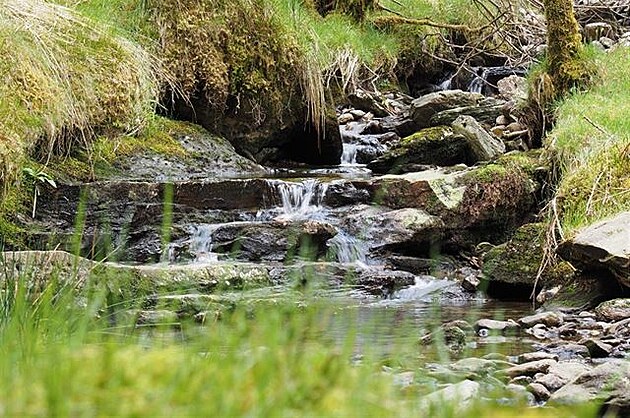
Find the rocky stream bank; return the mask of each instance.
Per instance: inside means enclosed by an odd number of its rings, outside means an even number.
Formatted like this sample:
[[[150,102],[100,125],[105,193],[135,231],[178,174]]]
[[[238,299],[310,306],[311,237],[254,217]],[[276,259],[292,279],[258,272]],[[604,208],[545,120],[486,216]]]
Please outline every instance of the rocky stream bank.
[[[26,272],[36,277],[52,275],[77,278],[73,283],[81,287],[94,275],[118,284],[143,302],[123,314],[138,324],[152,325],[193,320],[205,325],[240,306],[282,302],[281,292],[311,286],[339,291],[349,300],[412,300],[424,306],[432,301],[478,307],[478,319],[463,318],[417,334],[420,350],[427,346],[446,347],[454,360],[449,364],[429,362],[419,371],[384,369],[402,385],[436,389],[425,398],[428,405],[438,397],[468,400],[500,391],[512,401],[520,399],[532,405],[597,401],[622,414],[630,414],[628,344],[630,333],[630,299],[625,299],[630,283],[630,215],[626,213],[588,228],[560,246],[558,253],[566,261],[544,267],[546,227],[537,216],[549,197],[548,183],[551,167],[543,152],[533,149],[528,127],[517,118],[515,108],[523,93],[524,79],[506,70],[493,89],[483,89],[488,79],[473,80],[467,90],[450,90],[447,82],[440,90],[415,98],[396,92],[381,95],[357,89],[337,111],[343,153],[340,165],[319,167],[294,165],[263,167],[238,155],[230,144],[195,131],[203,140],[191,139],[190,130],[170,133],[191,155],[174,158],[146,154],[127,156],[115,163],[116,170],[88,184],[65,182],[42,191],[33,220],[29,220],[29,247],[39,250],[54,249],[69,251],[3,253],[4,277]],[[489,299],[528,301],[534,295],[540,310],[499,321],[495,312],[482,309]],[[501,344],[517,339],[529,341],[532,352],[502,354]],[[467,357],[471,349],[491,341],[500,348],[483,356]],[[247,291],[272,288],[273,297],[248,297]],[[77,259],[67,252],[79,252],[84,258]]]

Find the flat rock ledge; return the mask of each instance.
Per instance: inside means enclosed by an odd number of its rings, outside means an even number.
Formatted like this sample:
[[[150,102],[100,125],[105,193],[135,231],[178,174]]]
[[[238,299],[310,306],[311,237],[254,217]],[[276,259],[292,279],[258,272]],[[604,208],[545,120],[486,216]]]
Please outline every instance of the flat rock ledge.
[[[557,252],[566,260],[574,263],[583,270],[597,270],[606,269],[610,271],[623,286],[630,287],[630,212],[622,212],[614,217],[600,222],[583,229],[573,238],[561,244]]]

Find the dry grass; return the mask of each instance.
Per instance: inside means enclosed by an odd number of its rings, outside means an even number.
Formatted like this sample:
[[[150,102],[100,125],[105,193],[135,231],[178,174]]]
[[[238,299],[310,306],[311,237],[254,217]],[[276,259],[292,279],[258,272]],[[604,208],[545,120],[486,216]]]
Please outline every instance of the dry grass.
[[[0,138],[0,181],[5,188],[16,175],[20,159],[30,152],[45,160],[51,155],[69,153],[76,147],[88,147],[95,132],[117,130],[125,132],[135,132],[142,128],[155,105],[159,89],[161,71],[157,61],[138,45],[114,35],[103,26],[65,7],[38,0],[2,0],[0,4],[0,126],[3,132]]]

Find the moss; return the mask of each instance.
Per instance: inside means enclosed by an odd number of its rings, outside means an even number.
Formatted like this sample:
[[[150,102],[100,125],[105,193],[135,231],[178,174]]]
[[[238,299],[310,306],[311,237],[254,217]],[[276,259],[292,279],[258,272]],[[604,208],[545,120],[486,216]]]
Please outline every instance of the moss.
[[[204,97],[210,106],[211,116],[217,125],[222,124],[224,114],[237,114],[255,127],[267,120],[280,120],[286,116],[286,104],[299,93],[303,57],[297,43],[291,38],[264,1],[186,0],[167,0],[150,4],[156,23],[161,29],[164,61],[182,87],[174,93],[182,92],[185,99]]]

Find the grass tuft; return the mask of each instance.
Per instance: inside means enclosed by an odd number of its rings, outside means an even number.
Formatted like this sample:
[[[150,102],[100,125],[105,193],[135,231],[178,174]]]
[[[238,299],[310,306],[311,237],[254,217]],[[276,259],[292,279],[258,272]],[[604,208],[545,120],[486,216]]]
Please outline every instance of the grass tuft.
[[[0,125],[2,132],[0,139],[0,181],[6,188],[16,176],[21,160],[30,152],[44,160],[53,155],[66,154],[76,147],[88,147],[95,133],[114,130],[132,133],[139,131],[154,108],[159,89],[159,79],[162,72],[154,58],[134,42],[111,33],[107,27],[68,8],[39,0],[3,0],[0,9],[0,98]]]
[[[618,48],[609,54],[601,53],[597,58],[597,66],[601,72],[598,82],[586,92],[574,94],[561,103],[557,111],[557,123],[548,140],[548,146],[554,154],[559,170],[563,177],[558,190],[557,197],[563,230],[570,235],[577,229],[622,211],[630,210],[630,103],[627,98],[630,93],[630,48]]]

